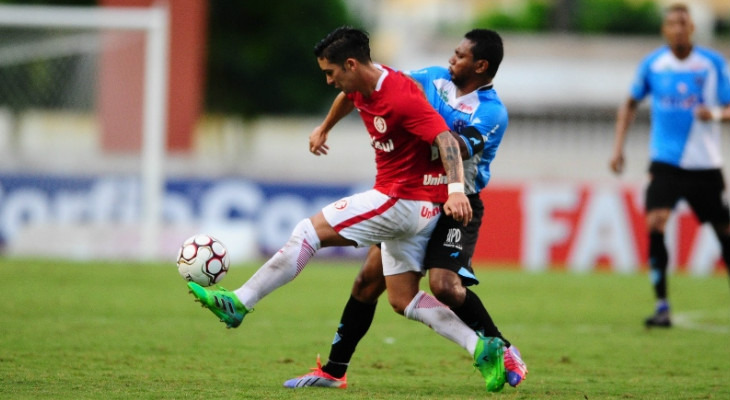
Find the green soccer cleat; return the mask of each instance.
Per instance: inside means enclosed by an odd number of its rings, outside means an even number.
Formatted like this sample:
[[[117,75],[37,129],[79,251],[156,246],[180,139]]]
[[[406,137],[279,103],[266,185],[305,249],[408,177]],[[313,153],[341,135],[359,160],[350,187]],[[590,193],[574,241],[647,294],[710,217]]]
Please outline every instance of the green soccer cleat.
[[[245,315],[253,311],[246,308],[240,301],[234,293],[219,286],[217,290],[206,288],[194,282],[188,282],[189,291],[203,307],[206,307],[218,317],[220,321],[225,323],[228,328],[235,328],[240,325]]]
[[[485,337],[478,333],[479,339],[474,354],[475,366],[480,372],[485,380],[487,392],[498,392],[502,390],[506,381],[506,375],[504,363],[504,343],[500,338],[494,337]]]

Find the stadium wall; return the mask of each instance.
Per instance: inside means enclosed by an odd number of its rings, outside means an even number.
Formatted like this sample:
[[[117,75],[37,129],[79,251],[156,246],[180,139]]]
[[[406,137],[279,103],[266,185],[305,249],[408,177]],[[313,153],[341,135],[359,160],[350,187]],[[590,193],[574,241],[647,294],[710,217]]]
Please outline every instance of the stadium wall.
[[[606,270],[622,273],[631,273],[644,269],[646,264],[646,244],[641,205],[642,189],[632,185],[620,186],[589,183],[523,183],[496,183],[484,191],[485,210],[484,221],[473,262],[478,265],[521,265],[528,270],[537,271],[555,268],[579,272]],[[138,182],[128,177],[89,177],[8,175],[0,177],[0,237],[9,256],[38,256],[89,259],[100,258],[133,259],[139,235],[133,227],[139,216]],[[165,229],[157,254],[160,259],[173,260],[179,245],[185,238],[199,232],[206,232],[221,239],[229,248],[233,263],[269,256],[285,243],[296,223],[318,211],[325,204],[368,187],[367,182],[360,185],[337,185],[258,182],[234,177],[213,179],[195,178],[168,180],[164,197]],[[719,247],[710,229],[699,227],[685,205],[681,205],[679,214],[670,221],[667,237],[672,244],[671,265],[675,268],[696,275],[707,275],[718,271]],[[363,257],[365,249],[346,248],[323,251],[321,257]]]
[[[484,196],[487,212],[475,259],[479,265],[512,264],[531,270],[554,268],[581,271],[608,270],[627,273],[645,268],[646,260],[643,225],[640,214],[648,160],[648,115],[643,108],[626,144],[627,171],[619,178],[608,171],[616,107],[625,95],[638,58],[658,43],[645,41],[555,37],[543,38],[508,37],[511,51],[497,79],[497,88],[510,109],[510,126],[492,168],[493,178]],[[317,211],[324,203],[370,186],[374,170],[373,154],[358,118],[353,115],[342,120],[329,136],[330,155],[314,158],[306,149],[308,134],[322,118],[275,117],[246,121],[230,116],[207,116],[198,121],[193,138],[193,151],[188,154],[171,154],[164,160],[166,181],[163,207],[166,220],[156,257],[162,260],[172,260],[182,239],[200,231],[218,235],[231,250],[234,262],[267,257],[285,242],[295,223]],[[50,257],[136,259],[139,246],[140,192],[139,157],[100,152],[98,129],[89,115],[34,111],[15,116],[0,110],[0,238],[3,255]],[[672,243],[672,267],[699,275],[716,271],[719,251],[710,232],[697,226],[683,204],[667,236]],[[411,57],[406,67],[439,64],[453,51],[453,39],[428,51],[429,57]],[[322,251],[321,257],[362,257],[363,249]],[[722,154],[730,154],[730,141],[725,140]]]

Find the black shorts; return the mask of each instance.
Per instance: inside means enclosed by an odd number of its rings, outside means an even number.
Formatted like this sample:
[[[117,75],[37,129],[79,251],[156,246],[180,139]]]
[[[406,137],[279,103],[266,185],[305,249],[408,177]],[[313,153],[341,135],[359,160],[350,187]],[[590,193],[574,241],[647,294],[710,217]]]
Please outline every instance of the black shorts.
[[[473,212],[473,216],[466,228],[462,222],[455,221],[452,217],[442,214],[439,219],[430,239],[427,247],[424,264],[426,270],[433,268],[442,268],[454,271],[462,278],[462,285],[467,286],[474,285],[479,283],[474,274],[471,264],[472,257],[474,252],[484,211],[483,204],[478,194],[468,195]]]
[[[696,216],[701,223],[707,222],[723,224],[730,224],[730,211],[725,191],[725,184],[721,169],[695,170],[685,170],[664,163],[652,162],[650,169],[651,179],[646,191],[646,211],[664,208],[673,209],[681,198],[686,200]]]

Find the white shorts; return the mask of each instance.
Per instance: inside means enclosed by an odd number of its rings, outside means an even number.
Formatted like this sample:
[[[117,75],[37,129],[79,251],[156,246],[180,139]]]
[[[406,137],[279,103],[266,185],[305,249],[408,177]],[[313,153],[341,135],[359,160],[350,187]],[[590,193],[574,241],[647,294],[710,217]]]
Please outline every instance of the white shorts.
[[[358,247],[382,243],[383,272],[386,276],[411,271],[424,273],[423,262],[428,241],[441,213],[441,204],[427,201],[406,200],[390,197],[376,190],[369,190],[339,200],[326,206],[322,210],[325,219],[340,235],[357,243]]]

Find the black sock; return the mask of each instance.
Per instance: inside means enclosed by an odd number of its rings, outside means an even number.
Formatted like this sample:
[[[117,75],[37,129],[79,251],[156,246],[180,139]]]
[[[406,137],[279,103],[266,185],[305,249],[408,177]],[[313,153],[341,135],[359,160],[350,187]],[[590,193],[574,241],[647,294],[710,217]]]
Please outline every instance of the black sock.
[[[666,277],[667,273],[668,255],[664,239],[664,234],[660,232],[651,232],[649,236],[649,249],[650,277],[654,290],[657,299],[667,299],[667,281]]]
[[[343,311],[339,325],[330,352],[328,361],[322,368],[323,371],[337,378],[339,378],[345,375],[349,363],[358,343],[368,330],[373,320],[377,304],[361,303],[351,295]]]
[[[494,323],[491,317],[479,297],[466,287],[466,294],[464,302],[461,306],[452,310],[463,322],[476,331],[481,331],[486,337],[499,337],[504,341],[507,347],[510,346],[509,342],[504,338]]]

